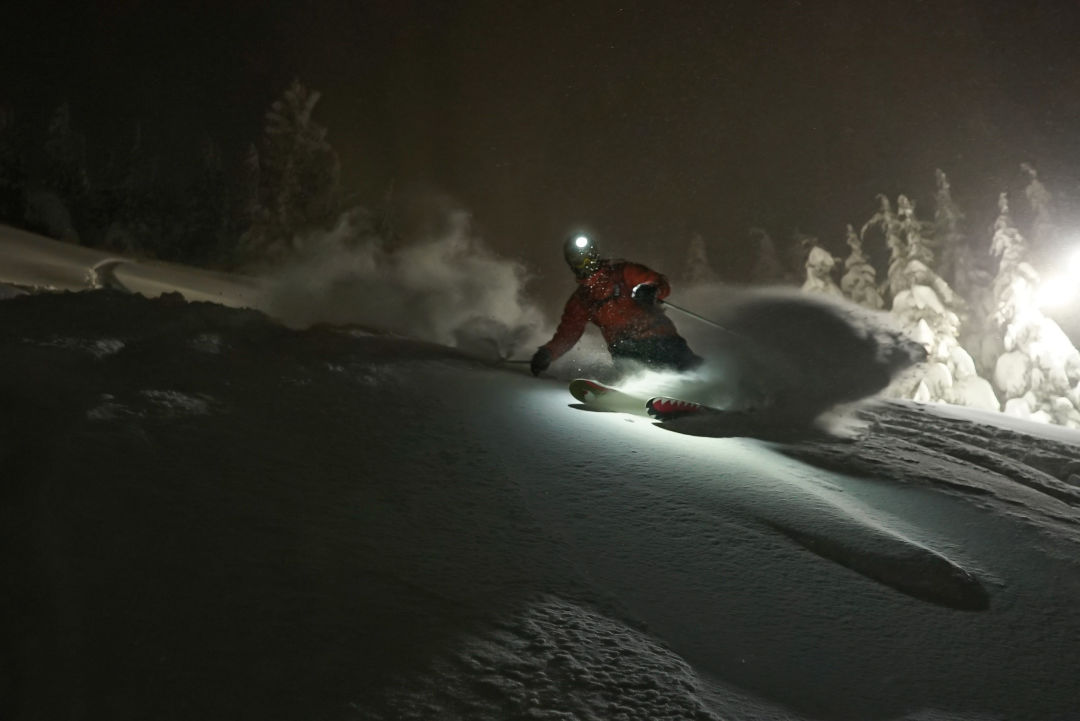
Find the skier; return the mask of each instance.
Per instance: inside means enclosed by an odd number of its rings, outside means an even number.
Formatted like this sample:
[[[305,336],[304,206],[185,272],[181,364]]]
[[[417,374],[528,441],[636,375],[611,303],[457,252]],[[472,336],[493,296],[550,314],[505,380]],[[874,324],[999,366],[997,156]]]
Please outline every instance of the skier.
[[[531,371],[536,376],[576,344],[590,320],[598,326],[617,365],[625,361],[636,361],[652,368],[682,371],[694,369],[704,361],[694,354],[659,304],[671,291],[666,277],[640,264],[619,260],[600,259],[596,245],[585,235],[576,235],[568,238],[564,246],[564,256],[577,278],[578,286],[567,302],[559,325],[552,339],[537,350],[531,360]]]

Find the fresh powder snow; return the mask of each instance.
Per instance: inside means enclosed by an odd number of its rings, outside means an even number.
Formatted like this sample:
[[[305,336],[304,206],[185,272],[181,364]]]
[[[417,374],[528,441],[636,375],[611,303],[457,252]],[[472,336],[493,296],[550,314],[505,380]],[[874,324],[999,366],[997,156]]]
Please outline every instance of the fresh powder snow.
[[[0,306],[4,422],[0,434],[5,483],[3,708],[13,718],[657,719],[1042,721],[1077,718],[1080,668],[1080,431],[968,408],[850,395],[881,384],[881,369],[904,366],[906,347],[872,321],[823,299],[802,302],[780,292],[736,292],[709,308],[707,289],[689,303],[730,326],[728,337],[678,321],[712,363],[696,377],[640,376],[626,382],[750,405],[751,398],[809,399],[795,415],[759,415],[756,423],[732,423],[724,414],[657,423],[643,416],[583,411],[566,389],[578,371],[603,371],[603,355],[587,344],[541,379],[499,358],[499,344],[452,344],[369,326],[283,323],[259,310],[186,299],[171,291],[154,298],[107,288],[77,292],[41,292],[24,282]],[[157,267],[160,288],[200,284],[197,274]],[[524,314],[500,320],[506,341]],[[834,399],[844,407],[807,420]],[[752,350],[727,353],[739,338]]]

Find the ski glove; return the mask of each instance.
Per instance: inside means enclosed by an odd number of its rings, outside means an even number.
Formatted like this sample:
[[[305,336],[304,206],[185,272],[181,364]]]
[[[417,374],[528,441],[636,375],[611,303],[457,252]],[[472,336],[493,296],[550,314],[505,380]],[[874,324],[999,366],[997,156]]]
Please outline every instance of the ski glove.
[[[633,299],[642,306],[651,306],[657,303],[656,295],[659,287],[655,284],[649,283],[641,283],[634,287],[631,294]]]
[[[548,368],[552,361],[550,350],[545,346],[541,346],[535,353],[532,358],[530,364],[530,368],[533,375],[536,376],[540,373]]]

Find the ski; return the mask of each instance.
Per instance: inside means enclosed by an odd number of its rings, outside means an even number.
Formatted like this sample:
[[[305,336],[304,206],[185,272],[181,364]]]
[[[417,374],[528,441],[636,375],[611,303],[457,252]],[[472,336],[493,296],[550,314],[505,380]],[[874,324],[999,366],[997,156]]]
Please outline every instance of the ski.
[[[588,379],[575,379],[569,383],[569,390],[572,396],[580,402],[587,409],[599,411],[628,413],[637,415],[648,416],[647,405],[650,396],[633,394],[619,389],[604,385],[596,381]]]
[[[699,403],[661,396],[654,396],[632,393],[588,379],[574,379],[569,386],[569,392],[588,409],[609,412],[620,412],[649,417],[659,421],[666,421],[691,415],[708,412],[719,412]]]
[[[693,415],[699,415],[705,413],[720,413],[721,411],[695,402],[667,397],[653,397],[646,402],[646,411],[648,415],[659,421],[666,421]]]

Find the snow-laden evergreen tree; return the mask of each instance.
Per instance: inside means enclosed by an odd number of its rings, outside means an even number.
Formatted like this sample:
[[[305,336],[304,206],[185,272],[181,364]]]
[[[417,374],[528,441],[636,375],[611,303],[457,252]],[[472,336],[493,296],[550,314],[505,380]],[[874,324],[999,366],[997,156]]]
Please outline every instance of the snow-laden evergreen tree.
[[[1025,189],[1025,195],[1032,211],[1030,235],[1029,261],[1042,275],[1050,270],[1055,257],[1060,253],[1057,244],[1058,229],[1054,221],[1053,196],[1041,181],[1035,168],[1030,163],[1021,163],[1021,170],[1028,175],[1029,182]]]
[[[701,234],[694,234],[689,243],[683,275],[684,280],[690,284],[703,284],[716,282],[718,276],[709,263],[706,244]]]
[[[906,243],[908,263],[915,261],[921,263],[929,269],[934,269],[934,253],[932,247],[933,241],[925,236],[927,224],[917,218],[914,204],[902,193],[897,199],[897,214],[899,221],[898,229],[905,239]]]
[[[873,310],[881,310],[884,306],[884,301],[877,286],[876,277],[876,270],[863,249],[862,240],[849,223],[847,230],[846,242],[852,251],[845,261],[845,272],[841,280],[840,286],[844,295],[854,303]]]
[[[923,345],[927,352],[927,359],[899,377],[889,390],[889,394],[925,401],[943,402],[998,410],[1000,406],[989,382],[978,376],[973,360],[959,342],[960,319],[957,312],[963,304],[946,282],[932,270],[933,254],[925,234],[927,224],[917,217],[914,205],[902,194],[897,201],[898,212],[893,215],[886,199],[876,217],[885,230],[892,253],[889,284],[892,294],[891,312],[902,328]]]
[[[280,99],[276,100],[266,114],[262,146],[258,156],[258,210],[252,214],[257,222],[244,234],[242,251],[250,257],[271,260],[280,259],[298,250],[303,236],[313,231],[328,230],[333,224],[340,210],[339,162],[337,154],[326,139],[327,130],[313,119],[313,111],[321,96],[319,92],[310,90],[295,80]]]
[[[935,173],[936,183],[935,210],[933,225],[933,232],[935,243],[941,250],[938,260],[937,271],[941,277],[955,289],[961,297],[968,298],[960,285],[962,281],[958,278],[957,267],[963,263],[959,257],[965,254],[970,255],[970,248],[961,227],[964,221],[964,215],[952,197],[950,184],[946,173],[936,168]]]
[[[946,307],[955,312],[962,310],[963,302],[944,279],[934,271],[934,254],[931,240],[926,237],[925,232],[929,226],[915,215],[915,207],[905,195],[899,195],[897,206],[898,229],[903,239],[903,245],[906,249],[907,259],[901,266],[901,277],[904,278],[903,285],[909,288],[915,283],[930,286],[937,294]]]
[[[996,361],[993,381],[1005,401],[1005,412],[1015,416],[1080,428],[1080,354],[1055,322],[1045,316],[1038,307],[1039,274],[1027,260],[1029,248],[1025,238],[1015,226],[1010,215],[1007,193],[999,196],[999,215],[995,223],[990,253],[999,260],[998,274],[994,282],[995,320],[1001,333],[1004,352]]]
[[[787,267],[785,271],[785,276],[792,279],[791,282],[801,284],[806,278],[806,263],[813,248],[818,247],[818,237],[806,234],[797,228],[792,232],[787,251]]]
[[[952,198],[951,186],[945,173],[939,169],[935,172],[937,184],[934,232],[937,245],[941,248],[938,273],[954,289],[956,297],[964,302],[954,309],[961,318],[960,343],[971,355],[978,375],[985,378],[992,377],[994,364],[1001,351],[999,334],[987,332],[988,323],[994,311],[992,286],[993,275],[985,266],[982,258],[989,259],[988,251],[977,255],[962,228],[964,215]]]
[[[843,294],[840,288],[836,283],[832,276],[836,261],[828,251],[815,244],[809,252],[805,265],[805,280],[802,286],[804,292],[817,293],[842,298]]]
[[[764,228],[754,227],[749,230],[749,235],[756,248],[755,261],[751,274],[751,280],[756,284],[773,284],[786,281],[785,272],[774,243],[768,232]]]
[[[327,130],[312,119],[313,110],[322,94],[316,91],[311,91],[295,80],[283,97],[274,103],[266,116],[266,153],[264,159],[264,175],[278,178],[278,193],[274,209],[283,225],[297,227],[321,225],[334,220],[339,209],[340,177],[340,163],[336,152],[326,140]]]
[[[892,299],[898,293],[906,288],[906,277],[903,272],[907,262],[907,251],[906,242],[900,228],[900,220],[893,210],[889,199],[883,194],[879,194],[877,198],[879,202],[879,209],[863,226],[860,232],[864,241],[868,231],[876,228],[881,232],[890,254],[886,280],[881,289],[888,292],[888,300]]]

